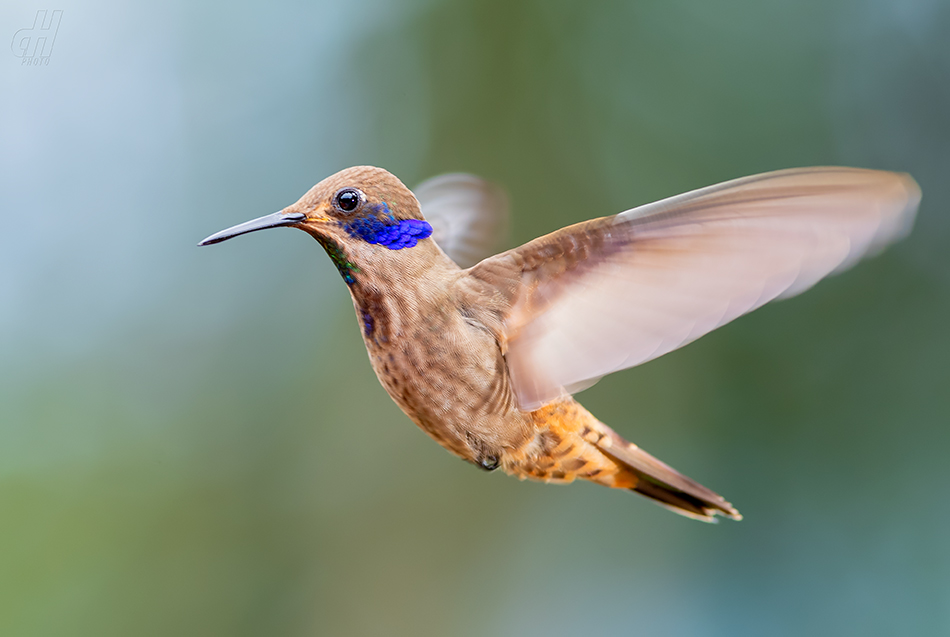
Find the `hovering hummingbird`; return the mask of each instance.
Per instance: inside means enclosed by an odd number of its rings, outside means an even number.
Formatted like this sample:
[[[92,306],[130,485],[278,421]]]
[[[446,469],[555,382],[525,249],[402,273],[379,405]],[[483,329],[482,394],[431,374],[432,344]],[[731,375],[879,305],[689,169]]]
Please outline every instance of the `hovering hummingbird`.
[[[635,491],[680,514],[708,522],[720,514],[738,520],[741,514],[725,499],[646,453],[590,414],[571,396],[605,375],[659,357],[768,302],[802,292],[830,273],[840,271],[910,231],[921,191],[910,175],[841,167],[823,167],[783,170],[729,181],[565,228],[481,261],[485,249],[499,236],[508,207],[504,196],[490,184],[470,175],[446,175],[422,184],[415,195],[395,176],[380,168],[359,165],[326,178],[286,209],[213,234],[198,245],[207,245],[261,229],[289,226],[306,231],[322,245],[349,288],[370,360],[380,382],[400,408],[433,439],[459,457],[489,471],[500,468],[511,476],[564,484],[580,478],[610,487]]]

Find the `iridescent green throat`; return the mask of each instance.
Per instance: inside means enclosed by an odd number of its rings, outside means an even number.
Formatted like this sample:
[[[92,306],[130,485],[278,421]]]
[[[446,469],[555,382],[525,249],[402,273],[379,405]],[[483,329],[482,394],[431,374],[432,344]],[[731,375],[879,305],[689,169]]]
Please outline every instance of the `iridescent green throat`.
[[[359,268],[349,261],[342,249],[340,245],[331,239],[322,237],[316,237],[318,242],[323,246],[331,260],[338,270],[347,285],[353,285],[356,281],[354,274],[359,272]]]

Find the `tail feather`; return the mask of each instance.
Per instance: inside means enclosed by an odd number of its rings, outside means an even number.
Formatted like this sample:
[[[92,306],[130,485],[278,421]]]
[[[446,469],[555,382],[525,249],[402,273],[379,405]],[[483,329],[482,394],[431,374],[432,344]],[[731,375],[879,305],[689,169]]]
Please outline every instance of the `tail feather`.
[[[501,459],[501,466],[509,474],[544,482],[567,483],[579,478],[614,488],[634,491],[681,515],[708,522],[715,522],[718,514],[738,520],[743,518],[733,506],[719,495],[680,473],[628,441],[593,416],[573,399],[567,398],[530,413],[534,420],[535,432],[523,445],[504,454]]]
[[[711,507],[709,502],[686,493],[677,491],[666,486],[652,483],[648,477],[641,475],[636,486],[629,489],[651,499],[670,510],[690,518],[706,522],[714,523],[718,521],[717,514],[725,515],[737,520],[741,520],[742,516],[725,502],[728,509],[719,504]]]
[[[677,471],[625,439],[605,425],[601,425],[608,434],[597,443],[601,450],[628,470],[635,478],[629,489],[654,500],[658,503],[680,514],[707,522],[714,522],[716,514],[726,516],[736,520],[741,520],[742,516],[734,507],[721,496]]]

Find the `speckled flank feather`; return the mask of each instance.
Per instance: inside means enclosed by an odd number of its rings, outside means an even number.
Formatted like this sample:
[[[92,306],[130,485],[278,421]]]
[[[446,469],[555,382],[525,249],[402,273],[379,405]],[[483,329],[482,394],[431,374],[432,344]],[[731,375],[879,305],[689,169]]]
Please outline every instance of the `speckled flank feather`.
[[[397,178],[382,169],[364,166],[345,170],[320,182],[288,209],[211,235],[203,246],[267,227],[292,226],[309,232],[323,247],[348,285],[370,360],[384,388],[403,411],[431,437],[454,454],[488,471],[498,468],[517,477],[563,484],[578,479],[639,493],[680,514],[710,522],[717,514],[740,520],[738,512],[720,496],[657,460],[596,419],[569,395],[610,372],[643,362],[676,348],[778,296],[794,294],[908,231],[921,193],[909,176],[855,169],[822,168],[781,171],[730,182],[560,230],[463,270],[438,246],[414,196]],[[457,175],[428,183],[425,197],[454,256],[463,264],[473,262],[486,240],[464,241],[461,232],[479,227],[478,211],[492,211],[496,222],[504,217],[504,198],[478,179]],[[455,224],[452,211],[465,217]]]

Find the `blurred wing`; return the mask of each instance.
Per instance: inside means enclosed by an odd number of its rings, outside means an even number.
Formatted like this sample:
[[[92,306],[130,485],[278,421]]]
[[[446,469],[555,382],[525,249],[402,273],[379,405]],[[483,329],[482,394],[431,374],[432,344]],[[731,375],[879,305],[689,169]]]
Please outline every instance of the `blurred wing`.
[[[506,237],[508,216],[508,201],[501,190],[485,180],[469,174],[456,173],[443,175],[429,179],[418,186],[414,192],[419,201],[424,216],[433,228],[433,239],[461,268],[467,268],[495,253]]]
[[[731,181],[642,206],[614,216],[577,224],[480,263],[471,273],[503,291],[506,307],[507,361],[520,408],[533,409],[563,394],[581,390],[608,373],[643,363],[680,347],[775,298],[797,295],[831,272],[839,271],[909,232],[920,197],[919,188],[909,175],[833,167],[784,170]]]

